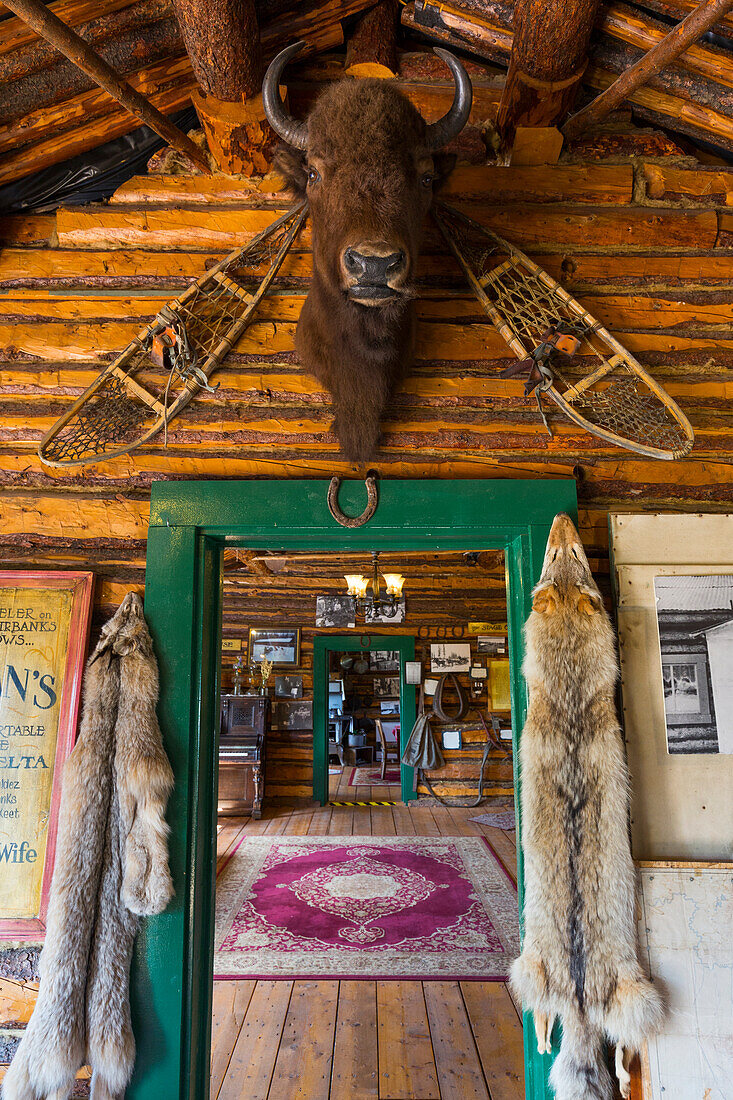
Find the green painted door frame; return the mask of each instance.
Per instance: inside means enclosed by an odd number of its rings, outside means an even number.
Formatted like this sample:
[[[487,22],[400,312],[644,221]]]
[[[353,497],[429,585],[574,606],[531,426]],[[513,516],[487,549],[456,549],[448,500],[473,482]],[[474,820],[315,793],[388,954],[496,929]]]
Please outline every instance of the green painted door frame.
[[[153,486],[148,540],[145,608],[159,663],[161,684],[159,717],[177,782],[169,806],[171,868],[177,895],[166,913],[146,921],[136,944],[131,985],[134,1028],[138,1051],[135,1075],[127,1093],[128,1100],[208,1100],[211,1024],[218,718],[223,550],[226,546],[268,549],[326,551],[501,549],[505,551],[513,728],[516,742],[526,711],[526,689],[521,674],[523,624],[531,608],[531,589],[540,575],[547,536],[556,512],[576,513],[576,493],[573,481],[503,481],[399,480],[381,482],[379,506],[373,519],[362,528],[342,528],[329,515],[326,480],[157,482]],[[551,1100],[546,1080],[552,1056],[538,1056],[530,1017],[525,1017],[526,1093],[528,1100]],[[346,514],[360,514],[366,501],[362,482],[344,484],[340,502]],[[521,906],[523,873],[521,843],[518,858]]]
[[[407,685],[405,681],[405,661],[415,660],[415,636],[405,635],[374,636],[366,635],[322,635],[314,638],[314,718],[313,781],[314,799],[324,805],[328,799],[328,774],[327,727],[328,717],[327,708],[328,652],[368,652],[382,650],[398,651],[400,655],[400,755],[404,749],[416,717],[416,690],[414,685]],[[401,765],[401,798],[405,802],[417,797],[413,787],[414,769]]]

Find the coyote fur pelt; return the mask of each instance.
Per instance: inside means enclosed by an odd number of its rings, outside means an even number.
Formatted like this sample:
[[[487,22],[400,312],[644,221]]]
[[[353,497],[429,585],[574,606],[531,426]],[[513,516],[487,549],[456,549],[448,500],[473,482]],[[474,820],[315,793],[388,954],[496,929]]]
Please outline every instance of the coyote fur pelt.
[[[84,684],[84,705],[79,738],[65,767],[57,849],[45,939],[40,964],[40,988],[36,1008],[3,1084],[3,1100],[67,1100],[79,1067],[92,1065],[92,1100],[118,1100],[123,1096],[133,1069],[135,1050],[129,1011],[129,967],[139,916],[162,912],[173,894],[167,859],[167,828],[163,815],[174,777],[163,747],[155,710],[158,696],[158,672],[139,597],[130,593],[103,629],[101,639],[87,666]]]
[[[604,1038],[616,1045],[616,1068],[623,1095],[627,1097],[630,1083],[624,1051],[637,1049],[661,1022],[662,1008],[658,994],[642,972],[637,958],[635,918],[635,876],[628,836],[628,777],[614,700],[618,672],[613,632],[574,525],[566,515],[557,516],[549,537],[541,580],[534,591],[533,610],[527,622],[525,674],[529,692],[529,707],[520,747],[522,838],[525,864],[524,948],[512,968],[512,985],[526,1008],[533,1010],[540,1052],[550,1054],[550,1035],[555,1018],[562,1018],[562,1042],[549,1079],[558,1100],[611,1100],[611,1081],[604,1057]]]

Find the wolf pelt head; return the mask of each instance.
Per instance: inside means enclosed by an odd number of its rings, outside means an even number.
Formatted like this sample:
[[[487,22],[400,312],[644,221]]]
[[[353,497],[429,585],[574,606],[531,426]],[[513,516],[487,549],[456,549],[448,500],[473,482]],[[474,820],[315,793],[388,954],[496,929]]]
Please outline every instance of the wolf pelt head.
[[[589,698],[601,691],[612,692],[618,676],[618,667],[615,655],[615,636],[577,531],[567,514],[559,514],[554,520],[548,540],[541,578],[533,592],[533,609],[525,626],[526,652],[524,671],[531,693],[533,686],[541,686],[545,693],[563,695],[570,685],[580,689],[584,697]]]

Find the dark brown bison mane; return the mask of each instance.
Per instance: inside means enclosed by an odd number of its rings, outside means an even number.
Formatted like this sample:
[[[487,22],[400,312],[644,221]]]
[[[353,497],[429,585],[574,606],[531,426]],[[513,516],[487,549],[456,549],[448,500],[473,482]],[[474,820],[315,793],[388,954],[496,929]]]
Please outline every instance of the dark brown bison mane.
[[[334,411],[333,428],[345,457],[353,462],[369,462],[379,445],[380,422],[411,363],[414,349],[415,322],[412,304],[415,294],[415,268],[434,187],[451,169],[456,158],[432,151],[428,125],[406,96],[387,80],[347,78],[328,87],[317,100],[304,126],[292,120],[280,130],[296,143],[280,146],[275,163],[295,198],[308,198],[312,229],[313,269],[312,283],[297,326],[296,350],[304,367],[331,393]]]

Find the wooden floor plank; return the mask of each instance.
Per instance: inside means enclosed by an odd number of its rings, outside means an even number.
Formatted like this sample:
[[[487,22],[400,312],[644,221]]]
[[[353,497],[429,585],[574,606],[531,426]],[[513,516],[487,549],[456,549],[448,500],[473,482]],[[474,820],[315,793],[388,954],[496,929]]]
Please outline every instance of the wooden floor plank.
[[[481,826],[480,831],[487,839],[516,885],[517,879],[517,868],[516,845],[503,830],[487,826]]]
[[[424,993],[440,1090],[441,1100],[490,1100],[472,1030],[458,982],[444,981],[424,982]]]
[[[295,810],[290,819],[287,831],[289,835],[306,835],[309,831],[309,829],[314,812],[313,808]]]
[[[463,982],[460,987],[492,1100],[524,1100],[524,1071],[522,1027],[506,986],[502,983]]]
[[[378,1050],[379,1064],[379,1100],[441,1100],[422,984],[415,981],[382,981],[377,983]]]
[[[333,810],[329,805],[315,810],[311,818],[308,830],[308,835],[326,835],[328,830]]]
[[[239,1100],[243,1094],[250,1100],[266,1100],[292,987],[290,982],[266,982],[254,982],[248,1005],[229,1059],[218,1092],[214,1092],[212,1070],[212,1096],[219,1100]],[[225,1001],[227,991],[223,987],[249,984],[244,982],[217,982],[215,986],[215,995]],[[224,1031],[218,1044],[220,1063],[225,1059]]]
[[[267,825],[264,830],[268,835],[280,835],[289,832],[290,821],[292,814],[292,810],[285,810],[280,816],[274,817],[268,821]]]
[[[340,985],[331,1082],[330,1100],[371,1100],[379,1096],[377,1042],[377,1016],[376,983],[369,981],[341,981]]]
[[[414,826],[416,835],[429,836],[441,835],[441,830],[431,808],[426,806],[416,806],[412,802],[410,812]]]
[[[328,835],[352,835],[353,831],[354,811],[352,808],[344,807],[334,807],[328,829]]]
[[[214,982],[213,994],[211,1041],[211,1100],[216,1100],[227,1071],[233,1050],[244,1020],[256,982],[247,980],[240,981]]]
[[[338,996],[338,981],[295,981],[270,1088],[267,1100],[329,1100]]]
[[[392,811],[396,835],[403,836],[415,835],[416,831],[414,819],[410,809],[404,804],[393,806]]]
[[[377,806],[371,806],[371,834],[377,836],[387,836],[396,834],[396,830],[395,823],[391,807]]]
[[[353,835],[362,836],[371,835],[371,822],[370,807],[366,806],[356,806],[353,811]]]
[[[475,828],[468,820],[468,816],[462,808],[458,807],[446,807],[448,817],[445,822],[440,817],[441,829],[444,825],[450,828],[451,832],[450,834],[443,832],[443,835],[465,836],[475,836],[476,832]],[[472,810],[474,814],[478,812],[477,810]]]

